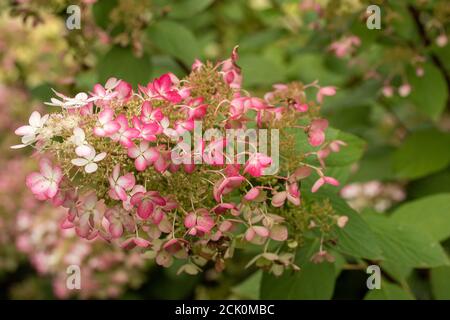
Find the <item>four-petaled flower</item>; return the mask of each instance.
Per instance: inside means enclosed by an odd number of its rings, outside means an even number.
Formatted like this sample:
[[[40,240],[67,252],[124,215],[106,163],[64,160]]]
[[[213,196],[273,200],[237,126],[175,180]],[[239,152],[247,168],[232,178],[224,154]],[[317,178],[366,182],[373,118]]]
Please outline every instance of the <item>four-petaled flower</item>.
[[[120,83],[122,81],[115,78],[109,78],[106,83],[104,87],[100,84],[98,84],[94,85],[92,96],[96,98],[96,104],[99,105],[103,105],[104,103],[108,103],[111,99],[115,98],[118,94],[118,92],[112,90],[115,89]]]
[[[311,146],[316,147],[321,145],[325,140],[325,130],[327,129],[328,125],[328,121],[324,119],[315,119],[317,120],[313,120],[309,128],[308,133],[309,142]]]
[[[105,158],[107,154],[104,152],[97,154],[96,153],[95,149],[89,146],[90,150],[86,155],[81,158],[71,159],[71,163],[77,166],[81,167],[83,166],[86,173],[92,173],[96,171],[97,171],[98,167],[97,163]]]
[[[160,126],[159,124],[155,122],[146,124],[142,122],[139,118],[135,116],[132,120],[133,125],[135,129],[139,132],[137,138],[141,138],[147,141],[156,141],[156,135],[160,130]]]
[[[118,131],[113,136],[112,134],[112,139],[115,141],[119,141],[121,145],[127,148],[132,146],[133,144],[132,140],[133,138],[137,138],[139,135],[139,131],[133,128],[129,127],[128,121],[125,115],[121,114],[121,115],[117,116],[116,120],[120,127]]]
[[[158,78],[153,80],[153,82],[148,83],[147,87],[139,86],[139,89],[145,94],[151,98],[161,99],[169,101],[173,103],[177,103],[181,102],[182,98],[178,89],[172,83],[178,80],[175,75],[171,74],[172,73],[167,73]]]
[[[99,232],[98,229],[100,227],[102,220],[106,207],[103,200],[98,201],[95,191],[91,191],[86,194],[82,197],[81,202],[78,207],[79,222],[75,230],[78,235],[89,240],[96,238]]]
[[[164,115],[161,110],[160,108],[153,109],[152,105],[149,101],[145,101],[142,105],[142,108],[140,118],[141,121],[146,124],[158,123],[162,121],[164,117]],[[159,129],[162,130],[162,128]]]
[[[188,119],[200,120],[201,119],[206,115],[208,105],[204,103],[203,104],[204,100],[203,97],[197,97],[199,98],[192,99],[188,102],[186,106]]]
[[[107,222],[103,222],[105,228],[109,233],[109,235],[102,234],[107,240],[111,237],[113,238],[117,238],[121,237],[125,229],[126,230],[132,232],[134,228],[134,223],[133,218],[122,209],[118,206],[115,206],[106,210],[104,217]]]
[[[137,207],[137,212],[138,216],[142,219],[147,219],[152,216],[157,206],[161,207],[166,205],[166,200],[156,191],[150,191],[146,192],[139,192],[135,194],[131,197],[131,201],[130,201],[133,206]],[[162,215],[157,220],[153,219],[153,223],[157,224],[161,221],[160,218],[162,219]]]
[[[246,164],[244,168],[244,173],[248,173],[254,177],[259,177],[263,174],[263,170],[271,166],[272,160],[271,158],[263,154],[259,153],[253,153],[250,157]]]
[[[128,148],[128,157],[135,159],[135,166],[138,171],[143,171],[150,165],[157,160],[159,156],[159,152],[153,147],[149,147],[149,143],[146,141],[141,141],[137,146],[133,144],[132,146]]]
[[[70,139],[72,143],[76,144],[75,152],[78,156],[83,157],[87,156],[88,155],[92,152],[92,147],[87,143],[85,133],[81,128],[77,127],[73,130],[73,134]]]
[[[51,162],[47,159],[43,158],[40,162],[40,172],[34,172],[28,175],[26,179],[26,185],[38,199],[43,200],[51,199],[56,195],[58,191],[59,185],[63,177],[62,171],[59,166],[52,167]]]
[[[222,196],[227,194],[229,193],[234,189],[240,186],[245,179],[243,176],[237,175],[235,176],[227,177],[220,180],[216,182],[213,189],[213,193],[214,197],[217,202],[221,202]]]
[[[286,200],[297,206],[300,205],[300,191],[298,185],[298,183],[294,182],[295,183],[286,184],[286,191],[277,192],[273,197],[271,202],[274,207],[279,207],[283,206]]]
[[[29,119],[29,125],[22,126],[15,130],[16,135],[22,136],[22,144],[16,145],[10,148],[16,149],[25,147],[35,142],[36,140],[36,136],[43,127],[50,115],[45,115],[41,117],[40,112],[34,111],[31,115]]]
[[[210,233],[211,229],[214,227],[215,223],[213,218],[209,215],[208,210],[203,208],[190,213],[185,217],[184,222],[185,227],[189,229],[188,234],[194,236],[201,236],[206,233]]]
[[[114,117],[114,111],[110,108],[104,108],[98,115],[98,121],[96,127],[94,127],[94,134],[100,137],[110,136],[116,133],[120,128],[121,127],[118,122],[113,119]]]
[[[114,168],[112,174],[109,178],[110,187],[109,194],[112,199],[126,201],[127,199],[127,191],[131,191],[135,184],[135,176],[131,173],[127,173],[120,177],[120,166],[118,163]]]

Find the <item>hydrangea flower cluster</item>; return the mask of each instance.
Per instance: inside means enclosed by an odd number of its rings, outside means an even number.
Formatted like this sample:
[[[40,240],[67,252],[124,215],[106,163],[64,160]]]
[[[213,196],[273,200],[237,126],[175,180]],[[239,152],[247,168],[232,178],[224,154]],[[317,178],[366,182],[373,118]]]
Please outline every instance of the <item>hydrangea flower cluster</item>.
[[[33,160],[20,157],[8,159],[2,159],[0,163],[0,225],[2,229],[0,236],[0,266],[3,271],[13,271],[27,259],[40,275],[44,276],[51,281],[54,295],[59,298],[66,298],[74,296],[82,298],[100,298],[117,297],[129,287],[137,287],[142,283],[147,265],[141,258],[138,252],[124,251],[117,247],[109,245],[105,242],[90,243],[77,236],[73,229],[68,230],[60,229],[59,222],[66,214],[65,208],[61,207],[55,208],[38,200],[24,188],[22,182],[26,174],[22,168],[33,167]],[[80,290],[69,290],[66,285],[67,281],[67,268],[71,265],[76,265],[81,267],[82,284]],[[42,287],[30,285],[26,280],[19,285],[12,287],[10,293],[19,298],[26,298],[31,293],[40,296]]]
[[[58,223],[62,214],[63,208],[52,208],[48,206],[42,206],[33,212],[29,210],[21,210],[16,218],[16,245],[19,250],[27,255],[32,265],[40,275],[50,276],[52,280],[53,293],[60,299],[65,299],[76,296],[83,299],[92,298],[112,298],[120,296],[128,287],[138,287],[144,279],[145,262],[140,256],[138,252],[126,252],[117,247],[109,246],[102,242],[90,243],[78,237],[72,229],[60,229]],[[67,266],[80,266],[81,270],[80,289],[72,290],[67,287]]]
[[[32,113],[29,124],[16,129],[16,134],[22,137],[22,143],[13,148],[33,146],[41,156],[40,171],[27,175],[26,184],[36,197],[67,209],[67,216],[60,226],[64,229],[74,229],[77,235],[88,240],[99,238],[119,244],[124,249],[138,248],[148,258],[154,258],[157,264],[167,267],[176,259],[186,260],[180,271],[195,275],[211,260],[219,272],[225,268],[225,259],[233,256],[234,249],[250,243],[261,246],[262,253],[250,261],[279,275],[287,268],[299,269],[294,263],[295,249],[300,243],[300,234],[310,227],[328,231],[333,226],[344,227],[343,219],[329,210],[321,210],[324,216],[303,214],[300,184],[305,178],[317,176],[310,192],[315,192],[325,184],[339,186],[337,179],[325,175],[325,158],[347,144],[343,140],[326,141],[327,120],[319,117],[320,105],[325,97],[335,95],[335,87],[320,87],[317,82],[305,85],[301,83],[278,84],[262,98],[252,96],[241,88],[242,75],[237,63],[238,56],[236,48],[229,59],[214,64],[195,61],[189,75],[181,80],[169,72],[134,91],[131,84],[111,77],[104,86],[96,83],[91,93],[78,93],[74,98],[58,93],[48,104],[62,109],[58,112],[42,116],[37,112]],[[181,138],[197,129],[200,121],[202,127],[220,132],[229,129],[279,130],[279,160],[265,150],[258,149],[251,139],[244,138],[245,150],[236,150],[231,158],[225,149],[235,147],[228,138],[199,136],[192,147]],[[295,147],[298,134],[303,134],[314,151],[300,152]],[[266,174],[275,161],[279,163],[277,172]]]
[[[379,212],[384,212],[397,203],[403,201],[406,197],[406,193],[402,184],[391,182],[388,183],[374,180],[363,183],[352,183],[347,185],[341,189],[340,193],[343,198],[346,199],[350,206],[356,210],[361,211],[366,208],[372,207]]]

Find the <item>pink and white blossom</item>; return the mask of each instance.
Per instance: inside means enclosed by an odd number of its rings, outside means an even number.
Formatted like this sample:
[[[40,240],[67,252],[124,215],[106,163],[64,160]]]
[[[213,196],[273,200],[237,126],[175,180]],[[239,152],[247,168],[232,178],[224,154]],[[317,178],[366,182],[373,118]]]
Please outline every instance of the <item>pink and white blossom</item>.
[[[328,121],[324,119],[315,119],[317,120],[313,120],[309,128],[308,133],[309,142],[311,146],[315,147],[319,146],[324,143],[325,139],[325,130],[327,129],[328,125]]]
[[[316,181],[312,187],[311,192],[315,193],[316,192],[318,191],[320,187],[321,187],[325,184],[329,184],[335,186],[339,186],[339,181],[334,178],[325,176],[324,176],[322,177],[321,177]]]
[[[97,162],[99,162],[103,160],[106,156],[106,152],[102,152],[98,154],[96,154],[96,152],[94,148],[90,147],[90,150],[85,156],[71,160],[71,163],[79,167],[84,167],[85,172],[88,173],[92,173],[98,170],[98,166]]]
[[[52,166],[50,160],[43,158],[40,162],[40,172],[34,172],[28,175],[26,179],[26,185],[39,200],[45,200],[53,198],[57,194],[59,187],[59,185],[62,180],[63,176],[61,168],[58,166]]]
[[[139,118],[135,116],[132,120],[132,123],[134,127],[139,133],[140,134],[136,137],[143,139],[147,141],[156,141],[157,139],[156,134],[159,133],[160,129],[160,125],[157,123],[143,123]]]
[[[120,124],[116,121],[114,119],[114,112],[111,108],[107,107],[100,111],[98,115],[98,120],[95,128],[94,129],[94,134],[100,137],[110,136],[114,134],[121,128]]]
[[[138,171],[143,171],[150,165],[156,161],[159,157],[159,152],[154,147],[150,147],[148,141],[142,141],[137,145],[133,145],[128,148],[128,157],[135,159],[135,166]]]
[[[323,101],[323,97],[326,96],[334,96],[336,93],[336,88],[332,86],[327,86],[325,87],[321,87],[318,91],[316,98],[319,103],[322,103]]]
[[[51,102],[46,102],[45,104],[52,106],[56,106],[60,107],[64,109],[78,109],[89,104],[89,103],[94,101],[97,99],[94,97],[89,97],[85,92],[81,92],[77,94],[76,94],[74,98],[68,97],[64,95],[53,90],[56,95],[61,99],[59,100],[55,98],[51,98]]]
[[[120,166],[118,163],[114,168],[112,174],[109,178],[110,187],[109,194],[112,199],[126,201],[127,199],[127,192],[131,190],[135,184],[135,176],[131,173],[127,173],[121,176],[120,175]]]
[[[272,159],[266,155],[259,153],[253,153],[250,157],[246,164],[244,168],[244,173],[248,173],[254,177],[260,177],[263,173],[264,169],[269,168],[272,162]]]
[[[15,130],[16,135],[22,136],[21,140],[23,144],[15,145],[10,148],[16,149],[25,147],[32,144],[36,141],[36,137],[39,133],[48,119],[50,115],[45,115],[41,117],[40,112],[34,111],[31,115],[29,119],[29,125],[22,126]]]
[[[166,200],[156,191],[149,191],[147,192],[139,192],[135,194],[131,197],[131,204],[137,208],[137,215],[142,219],[147,219],[153,215],[158,206],[162,207],[166,205]],[[157,224],[161,221],[162,217],[161,212],[163,211],[159,211],[157,219],[153,219],[153,223]]]
[[[149,83],[146,87],[139,86],[140,91],[146,95],[150,98],[161,99],[166,100],[173,103],[177,103],[181,102],[182,98],[178,89],[174,85],[174,81],[178,80],[173,74],[167,73]]]
[[[204,209],[199,209],[194,212],[189,213],[184,220],[184,224],[187,229],[188,227],[188,234],[192,236],[201,236],[204,234],[210,233],[215,224],[214,219],[209,215],[208,210]]]
[[[73,134],[70,138],[70,141],[74,144],[76,145],[75,152],[78,156],[83,157],[87,156],[91,153],[93,148],[87,142],[84,130],[78,127],[77,127],[73,130]]]
[[[123,146],[127,148],[132,147],[133,143],[132,139],[137,138],[139,135],[139,131],[129,126],[128,120],[125,115],[121,114],[122,115],[117,116],[116,121],[119,125],[119,130],[113,135],[111,137],[114,141],[118,141]]]

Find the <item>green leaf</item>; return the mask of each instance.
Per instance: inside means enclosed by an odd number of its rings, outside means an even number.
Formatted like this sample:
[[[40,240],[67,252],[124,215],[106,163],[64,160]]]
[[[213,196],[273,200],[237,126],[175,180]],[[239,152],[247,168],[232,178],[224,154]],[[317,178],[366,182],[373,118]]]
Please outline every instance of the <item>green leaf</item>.
[[[334,264],[325,262],[319,264],[315,264],[310,261],[311,256],[317,251],[318,245],[310,245],[312,246],[302,248],[297,254],[296,263],[300,266],[301,270],[296,272],[285,271],[283,275],[279,277],[266,273],[263,274],[261,285],[261,299],[287,299],[310,300],[323,300],[331,298],[334,290],[335,276]]]
[[[248,50],[259,50],[263,47],[268,47],[280,38],[282,30],[278,29],[265,29],[257,32],[253,32],[247,35],[243,35],[243,38],[239,42],[240,46]]]
[[[374,289],[369,291],[366,295],[364,299],[367,300],[415,300],[414,296],[410,292],[395,284],[390,283],[386,281],[382,281],[380,289]]]
[[[331,248],[330,253],[335,259],[334,265],[335,273],[335,278],[338,278],[341,273],[344,269],[344,265],[345,266],[347,262],[344,256],[333,249],[332,250]]]
[[[267,58],[259,55],[253,54],[248,54],[246,55],[242,54],[238,62],[239,65],[242,69],[244,86],[269,86],[274,83],[284,80],[284,69],[282,65]]]
[[[94,19],[97,25],[104,29],[107,29],[110,22],[110,16],[109,16],[111,12],[118,4],[118,0],[109,0],[107,1],[97,1],[94,3],[92,8],[93,12]]]
[[[194,16],[200,13],[207,8],[210,4],[214,2],[214,0],[178,0],[169,4],[171,9],[168,15],[170,18],[181,19],[186,19]]]
[[[431,269],[430,277],[431,287],[432,292],[435,299],[442,300],[450,300],[450,266],[445,266]]]
[[[352,35],[353,34],[361,39],[361,44],[362,48],[360,49],[365,49],[370,52],[371,47],[370,49],[371,44],[375,41],[378,36],[382,36],[382,29],[368,29],[365,23],[361,23],[360,19],[355,19],[353,20],[350,28],[351,28]]]
[[[450,69],[450,62],[448,58],[450,55],[450,46],[447,45],[443,47],[438,47],[440,46],[435,45],[432,49],[434,53],[438,56],[448,72]]]
[[[159,77],[163,74],[170,72],[174,73],[176,75],[181,78],[182,77],[183,77],[185,73],[172,57],[166,55],[160,56],[162,55],[155,55],[151,57],[151,62],[153,66],[152,70],[152,74],[151,78],[155,78]]]
[[[309,263],[304,265],[301,270],[291,274],[285,274],[279,277],[276,277],[272,275],[264,274],[261,289],[261,299],[280,299],[315,300],[326,300],[331,298],[333,293],[335,279],[334,277],[335,273],[333,264],[325,262],[318,264]]]
[[[346,89],[337,90],[336,96],[328,97],[324,100],[324,104],[323,109],[325,113],[335,112],[342,113],[345,109],[345,113],[348,108],[358,107],[370,104],[372,104],[378,93],[379,92],[380,84],[378,81],[372,80],[368,80],[359,86]]]
[[[153,44],[163,52],[176,58],[183,62],[189,68],[196,58],[200,58],[200,47],[197,40],[191,31],[181,24],[173,21],[163,20],[165,21],[160,21],[152,25],[148,28],[148,35]]]
[[[426,63],[424,67],[425,74],[421,78],[416,75],[415,71],[411,71],[408,78],[412,87],[410,98],[414,103],[417,109],[422,113],[429,116],[433,120],[437,121],[445,108],[449,92],[443,75],[440,70],[431,63]]]
[[[382,251],[378,243],[377,238],[369,225],[361,218],[359,214],[349,207],[344,200],[340,200],[344,202],[339,206],[343,208],[345,203],[346,210],[339,209],[335,202],[332,202],[333,207],[339,215],[346,215],[349,219],[346,225],[343,229],[337,228],[336,232],[338,241],[336,247],[336,249],[342,253],[350,255],[357,258],[378,259],[382,258]]]
[[[91,69],[91,70],[83,72],[78,73],[75,80],[76,80],[76,86],[79,91],[87,91],[91,90],[96,83],[98,83],[98,78],[97,80],[98,75],[95,69]]]
[[[52,97],[51,85],[47,83],[44,83],[30,89],[31,96],[36,99],[40,101],[49,101]]]
[[[236,286],[232,287],[232,292],[237,295],[242,299],[252,299],[256,300],[259,299],[261,282],[263,274],[261,269],[250,276],[241,283]]]
[[[98,77],[100,82],[103,83],[110,77],[114,77],[122,79],[134,85],[141,84],[145,84],[150,80],[151,72],[151,65],[149,56],[146,54],[139,58],[134,56],[134,55],[130,48],[124,48],[115,46],[102,57],[99,62],[97,67]]]
[[[427,129],[425,130],[417,131],[409,135],[394,155],[394,169],[397,175],[401,178],[405,178],[416,179],[441,170],[447,166],[450,162],[450,148],[448,147],[450,142],[450,135],[441,132],[434,129]]]
[[[336,153],[331,153],[325,160],[327,167],[338,167],[347,166],[356,162],[362,157],[366,144],[364,140],[354,135],[330,127],[326,131],[326,141],[330,142],[334,140],[342,140],[348,145],[344,146],[341,146],[340,151]],[[314,148],[309,143],[307,134],[302,130],[295,128],[285,128],[284,130],[289,133],[293,133],[296,137],[295,148],[298,152],[305,153],[313,151],[317,151],[319,147]]]
[[[409,12],[407,7],[408,3],[415,3],[415,0],[409,0],[407,1],[398,1],[392,2],[392,8],[396,13],[396,18],[391,22],[393,27],[396,31],[399,36],[410,41],[419,41],[420,39],[417,28],[415,24],[414,19]]]
[[[348,206],[348,204],[341,198],[337,195],[330,192],[319,191],[318,193],[312,194],[308,191],[302,190],[302,193],[317,199],[328,199],[336,213],[336,214],[348,216],[349,220],[344,228],[336,228],[337,242],[335,249],[341,253],[349,255],[358,258],[365,258],[374,260],[382,258],[382,251],[378,243],[377,235],[372,231],[370,226],[366,223],[358,213]]]
[[[307,53],[296,56],[290,65],[288,71],[290,77],[296,80],[300,79],[302,81],[306,83],[310,83],[317,80],[320,80],[320,83],[324,85],[341,85],[344,79],[344,76],[338,73],[336,73],[328,69],[327,68],[324,63],[323,55],[319,54]]]
[[[413,270],[413,268],[409,266],[401,265],[396,261],[392,261],[386,260],[381,263],[381,269],[388,274],[394,278],[402,283],[406,283],[407,279],[411,274]]]
[[[357,172],[353,174],[350,180],[357,182],[364,182],[374,180],[388,180],[394,176],[393,170],[392,157],[394,148],[388,147],[376,147],[368,150],[361,159],[358,164],[358,168]]]
[[[351,164],[346,166],[339,166],[333,167],[331,166],[326,168],[324,172],[326,176],[330,176],[335,178],[336,179],[340,182],[340,186],[336,187],[337,186],[325,185],[322,188],[326,190],[329,190],[333,192],[339,192],[341,189],[347,182],[352,174],[352,172],[354,168]],[[318,177],[316,174],[315,177],[311,179],[309,177],[307,182],[309,187],[311,187]]]
[[[353,133],[358,133],[366,135],[368,130],[373,123],[371,118],[372,112],[372,106],[368,104],[346,107],[344,112],[344,110],[336,109],[329,109],[327,110],[323,109],[322,115],[332,124],[334,128],[339,129]]]
[[[449,264],[447,256],[439,243],[426,233],[411,226],[400,225],[388,218],[379,214],[365,214],[364,218],[378,236],[378,241],[383,251],[383,255],[386,261],[391,261],[402,266],[407,266],[419,268],[427,268],[445,265]]]
[[[407,191],[408,197],[412,199],[419,198],[435,194],[442,193],[450,193],[450,167],[444,170],[414,181],[407,186]]]
[[[437,241],[442,241],[450,237],[450,194],[440,194],[430,196],[406,203],[399,207],[392,215],[391,220],[395,223],[414,227],[429,234]]]
[[[276,277],[272,275],[264,274],[261,286],[261,299],[274,299],[317,300],[328,300],[333,296],[335,275],[334,266],[333,264],[326,262],[317,264],[311,263],[305,264],[301,270],[289,275],[285,274],[280,277]]]
[[[347,145],[341,147],[340,151],[336,153],[331,153],[329,157],[326,159],[326,163],[327,167],[345,166],[353,163],[359,160],[362,156],[366,145],[365,141],[360,138],[356,136],[336,129],[331,128],[326,132],[326,137],[327,141],[338,140],[344,141]]]

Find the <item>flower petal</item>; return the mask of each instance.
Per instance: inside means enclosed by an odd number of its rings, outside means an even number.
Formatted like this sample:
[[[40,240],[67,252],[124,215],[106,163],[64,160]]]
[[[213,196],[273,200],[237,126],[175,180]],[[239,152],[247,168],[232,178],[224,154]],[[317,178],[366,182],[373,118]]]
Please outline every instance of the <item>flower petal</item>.
[[[53,174],[52,165],[49,159],[44,158],[40,160],[39,166],[40,164],[40,170],[43,176],[49,179],[51,178]]]
[[[314,184],[311,190],[312,193],[314,193],[318,191],[319,189],[325,182],[324,178],[322,177],[323,178],[319,178]]]
[[[137,212],[138,216],[143,219],[147,219],[153,212],[154,208],[154,206],[152,202],[148,200],[143,200],[138,207]]]
[[[131,173],[129,173],[125,175],[120,177],[117,181],[117,184],[123,188],[127,190],[128,190],[132,189],[135,184],[135,178],[133,174]]]
[[[147,167],[148,164],[145,158],[141,155],[135,159],[135,166],[138,171],[144,171]]]
[[[93,161],[96,162],[98,162],[102,160],[106,157],[107,153],[105,152],[103,152],[95,156]]]
[[[92,162],[88,164],[84,167],[86,173],[91,173],[95,172],[98,168],[98,165],[94,162]]]
[[[23,136],[27,135],[31,135],[35,134],[35,128],[31,127],[33,126],[25,125],[20,127],[15,130],[15,134],[18,135]]]
[[[77,147],[76,146],[75,152],[79,157],[83,157],[90,158],[89,155],[92,155],[92,151],[93,149],[91,146],[87,145],[81,145]],[[95,155],[95,151],[94,149],[94,153]]]
[[[36,127],[34,128],[40,127],[41,116],[39,112],[35,111],[31,114],[31,115],[29,119],[29,123],[32,127]]]
[[[73,164],[76,166],[84,166],[90,162],[86,159],[82,158],[75,158],[77,159],[72,159],[71,162]]]

